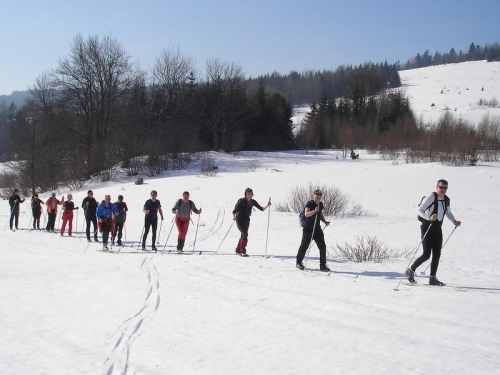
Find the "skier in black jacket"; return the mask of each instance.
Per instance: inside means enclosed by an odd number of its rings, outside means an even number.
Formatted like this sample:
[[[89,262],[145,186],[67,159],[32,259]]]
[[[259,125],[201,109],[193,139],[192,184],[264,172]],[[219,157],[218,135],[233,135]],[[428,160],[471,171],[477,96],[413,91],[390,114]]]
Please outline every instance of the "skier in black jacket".
[[[250,217],[252,212],[252,208],[255,207],[261,211],[266,210],[272,204],[269,201],[265,207],[260,206],[259,203],[252,198],[254,194],[251,188],[247,188],[244,194],[244,198],[240,198],[237,202],[233,211],[233,220],[235,220],[238,228],[241,234],[240,238],[235,251],[237,255],[238,254],[242,256],[247,256],[246,250],[246,246],[248,242],[248,233],[250,222]]]
[[[19,190],[15,189],[12,196],[10,196],[9,200],[10,210],[11,208],[10,223],[10,229],[13,230],[14,218],[15,220],[15,229],[18,229],[19,213],[19,204],[24,202],[24,198],[19,197]]]
[[[84,209],[85,218],[86,222],[86,232],[87,240],[91,243],[90,230],[90,223],[92,222],[94,230],[94,242],[98,242],[96,213],[98,206],[97,202],[93,196],[92,190],[88,190],[87,197],[83,199],[81,207]]]
[[[112,239],[112,243],[114,244],[116,236],[118,235],[117,245],[122,246],[122,240],[121,242],[123,229],[126,219],[126,214],[128,210],[127,204],[123,200],[123,195],[118,195],[118,201],[114,203],[118,211],[119,215],[115,217],[115,226]]]
[[[314,239],[319,250],[320,256],[320,271],[329,272],[330,270],[326,263],[326,246],[323,232],[320,225],[321,220],[327,227],[331,222],[326,221],[322,213],[324,207],[321,201],[322,197],[322,191],[318,189],[314,191],[313,200],[307,202],[304,209],[305,221],[305,225],[303,228],[302,240],[296,258],[296,267],[301,270],[305,268],[302,262],[304,258],[312,240]]]
[[[157,251],[155,244],[156,240],[156,234],[158,219],[158,214],[159,212],[162,220],[164,220],[163,212],[162,211],[160,202],[157,198],[157,193],[155,189],[151,193],[151,198],[146,201],[143,208],[145,215],[144,234],[142,238],[142,250],[146,251],[146,240],[149,233],[150,227],[152,230],[152,250]]]

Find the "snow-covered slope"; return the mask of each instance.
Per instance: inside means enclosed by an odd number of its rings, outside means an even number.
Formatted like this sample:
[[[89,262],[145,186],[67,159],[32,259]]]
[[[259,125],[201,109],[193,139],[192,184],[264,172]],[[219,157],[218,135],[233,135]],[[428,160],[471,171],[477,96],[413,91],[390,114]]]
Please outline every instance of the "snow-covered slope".
[[[424,121],[436,123],[445,111],[449,111],[457,118],[462,118],[476,125],[485,115],[500,116],[500,104],[495,107],[480,105],[480,101],[485,102],[500,102],[500,62],[475,61],[456,64],[441,65],[424,68],[402,71],[400,73],[403,88],[410,99],[412,108],[419,119],[421,115]]]

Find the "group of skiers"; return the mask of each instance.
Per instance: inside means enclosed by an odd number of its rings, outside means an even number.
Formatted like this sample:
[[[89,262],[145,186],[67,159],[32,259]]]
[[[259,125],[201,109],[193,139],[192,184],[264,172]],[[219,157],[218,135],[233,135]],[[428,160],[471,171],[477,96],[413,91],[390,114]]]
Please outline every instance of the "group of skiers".
[[[446,194],[449,182],[441,178],[436,185],[436,190],[424,198],[418,208],[418,218],[422,223],[420,227],[423,252],[404,273],[410,283],[416,283],[414,276],[417,268],[432,256],[429,285],[445,286],[436,276],[441,252],[443,238],[441,229],[445,215],[457,228],[462,223],[456,220],[451,211],[450,200]],[[111,203],[111,198],[108,194],[99,205],[93,196],[93,192],[89,190],[81,205],[84,210],[86,225],[86,236],[88,241],[92,243],[90,227],[93,223],[94,241],[98,241],[97,231],[102,233],[103,250],[108,250],[109,235],[111,234],[113,244],[118,236],[117,245],[122,246],[122,236],[128,208],[120,194],[116,203]],[[329,272],[330,270],[326,262],[326,247],[321,222],[327,226],[331,223],[325,219],[323,212],[322,191],[318,189],[313,192],[312,199],[306,203],[303,213],[303,222],[302,239],[296,257],[296,267],[301,270],[305,269],[303,261],[312,242],[314,240],[318,248],[320,256],[320,271]],[[36,193],[31,202],[33,217],[33,229],[40,229],[40,218],[43,204],[47,206],[48,221],[46,231],[53,232],[57,213],[57,206],[63,206],[63,222],[59,233],[63,236],[68,223],[68,236],[72,235],[73,210],[79,210],[73,203],[71,194],[67,194],[67,200],[58,200],[53,192],[45,204]],[[242,256],[247,256],[248,233],[250,224],[250,218],[253,208],[264,211],[272,205],[270,201],[263,207],[253,199],[253,189],[247,188],[244,193],[244,197],[238,200],[232,212],[233,218],[241,234],[234,253]],[[198,215],[202,213],[190,199],[189,191],[184,191],[181,198],[177,200],[172,209],[175,215],[175,223],[178,230],[177,251],[182,253],[192,211]],[[143,206],[144,224],[141,240],[142,250],[146,251],[146,241],[150,231],[152,232],[152,243],[151,250],[156,251],[156,235],[159,215],[163,222],[164,218],[161,204],[157,197],[157,191],[153,190],[150,197]],[[25,201],[19,196],[19,192],[16,188],[8,201],[11,207],[10,226],[11,230],[18,227],[19,204]]]

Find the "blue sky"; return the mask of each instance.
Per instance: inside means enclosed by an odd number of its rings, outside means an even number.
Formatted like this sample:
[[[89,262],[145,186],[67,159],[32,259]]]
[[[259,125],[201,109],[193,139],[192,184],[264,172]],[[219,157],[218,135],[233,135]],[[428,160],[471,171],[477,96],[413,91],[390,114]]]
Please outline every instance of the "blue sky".
[[[40,73],[57,67],[58,58],[68,56],[72,40],[78,32],[85,37],[112,35],[144,70],[149,70],[164,48],[179,46],[183,54],[193,57],[202,75],[207,59],[214,58],[238,64],[248,77],[277,71],[284,74],[292,71],[335,69],[341,65],[364,63],[368,61],[393,63],[397,61],[404,63],[418,52],[423,53],[427,48],[433,55],[436,51],[447,52],[452,48],[465,51],[472,41],[482,46],[500,41],[500,0],[417,0],[354,0],[348,1],[326,0],[291,1],[277,0],[216,0],[212,1],[168,0],[73,1],[69,0],[19,1],[2,0],[0,22],[1,41],[0,74],[0,94],[10,94],[13,90],[26,90]]]

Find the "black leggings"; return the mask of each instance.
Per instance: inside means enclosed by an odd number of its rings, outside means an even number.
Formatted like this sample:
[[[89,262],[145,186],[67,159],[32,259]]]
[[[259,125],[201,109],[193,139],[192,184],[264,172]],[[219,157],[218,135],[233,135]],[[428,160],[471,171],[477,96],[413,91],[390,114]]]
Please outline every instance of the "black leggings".
[[[443,235],[442,237],[441,223],[436,220],[428,232],[429,224],[425,223],[421,225],[421,237],[425,236],[422,242],[423,249],[423,253],[420,257],[416,259],[411,267],[414,272],[419,266],[430,258],[432,252],[432,257],[430,271],[430,276],[436,276],[437,271],[441,254],[442,243]]]
[[[311,243],[313,238],[319,250],[320,256],[320,265],[326,265],[326,245],[324,239],[324,235],[322,230],[318,225],[315,230],[313,236],[313,227],[304,227],[303,230],[302,240],[297,254],[296,260],[297,264],[302,262]]]
[[[117,235],[118,237],[118,241],[121,241],[123,228],[124,224],[124,222],[118,223],[115,222],[115,227],[113,235],[113,242]]]
[[[250,222],[250,218],[238,219],[237,217],[236,221],[237,227],[241,234],[240,239],[243,240],[247,240],[248,238],[248,233]]]
[[[97,219],[95,215],[90,217],[87,216],[85,217],[86,221],[86,235],[88,240],[92,239],[91,238],[90,235],[90,226],[91,222],[93,224],[94,232],[94,239],[97,240]]]
[[[150,219],[145,219],[144,234],[142,241],[142,242],[144,246],[151,226],[152,232],[152,245],[155,246],[156,238],[157,225],[158,221],[157,219],[152,220]]]

